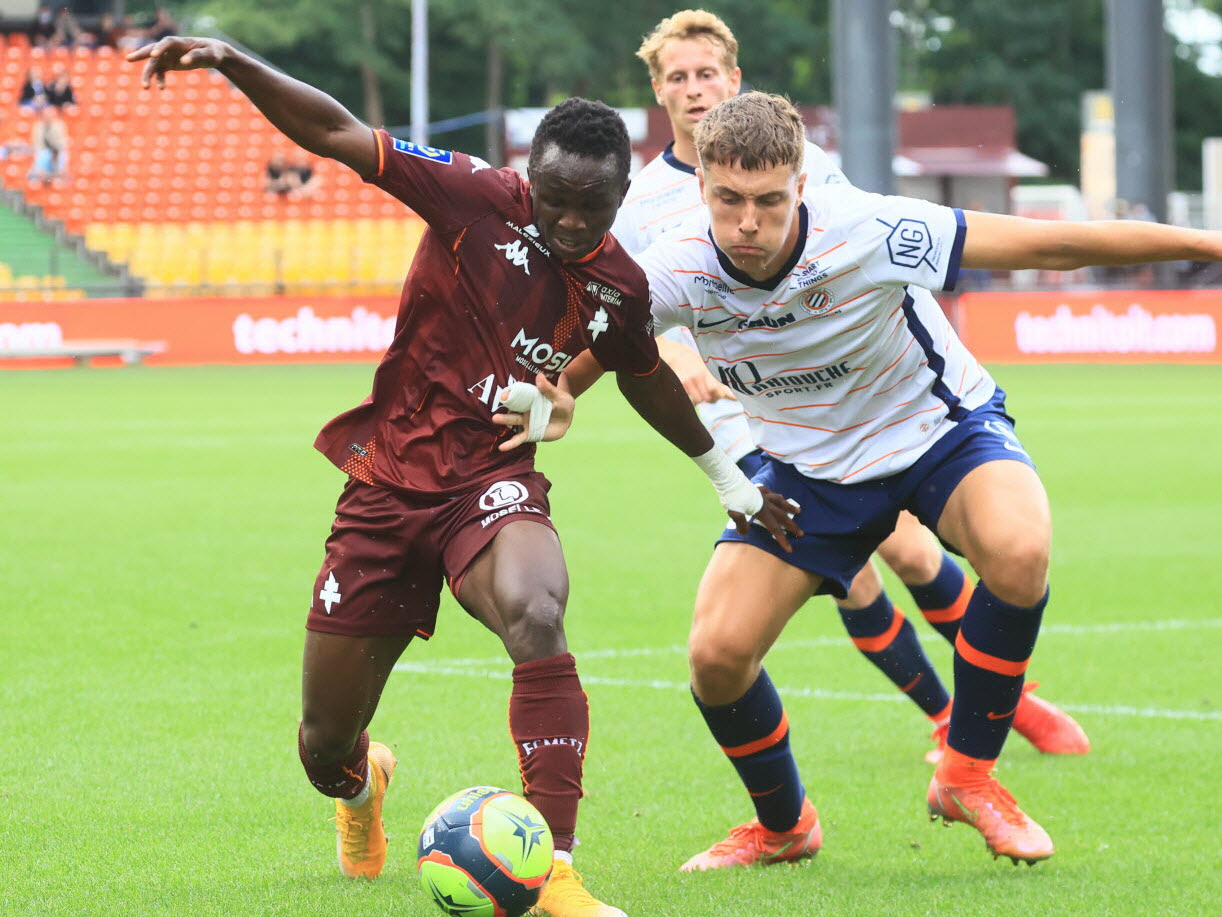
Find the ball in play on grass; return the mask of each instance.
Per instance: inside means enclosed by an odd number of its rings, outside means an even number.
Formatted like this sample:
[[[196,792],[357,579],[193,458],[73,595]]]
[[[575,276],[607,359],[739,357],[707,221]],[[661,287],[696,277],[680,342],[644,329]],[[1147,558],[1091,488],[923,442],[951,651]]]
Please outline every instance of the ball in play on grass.
[[[445,914],[466,917],[519,917],[535,904],[552,870],[553,851],[552,833],[538,810],[518,794],[492,786],[476,786],[459,791],[441,802],[427,817],[420,834],[417,851],[417,867],[424,890]]]

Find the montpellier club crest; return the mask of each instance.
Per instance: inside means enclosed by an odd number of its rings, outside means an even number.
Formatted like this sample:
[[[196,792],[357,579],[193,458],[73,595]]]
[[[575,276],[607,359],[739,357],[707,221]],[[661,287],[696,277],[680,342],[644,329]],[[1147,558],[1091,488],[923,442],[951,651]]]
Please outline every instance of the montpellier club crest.
[[[824,290],[813,290],[802,296],[802,308],[812,316],[820,316],[828,313],[834,308],[835,302],[831,294]]]

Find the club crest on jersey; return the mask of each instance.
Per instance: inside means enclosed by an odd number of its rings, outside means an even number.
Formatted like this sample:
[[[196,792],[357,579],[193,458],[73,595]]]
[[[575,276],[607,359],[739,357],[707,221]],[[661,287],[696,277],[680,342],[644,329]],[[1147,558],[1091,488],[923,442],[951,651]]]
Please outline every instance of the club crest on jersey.
[[[802,308],[811,315],[817,317],[825,315],[832,311],[835,306],[835,301],[831,294],[825,290],[811,290],[801,298]]]
[[[524,485],[516,481],[499,481],[490,486],[480,498],[479,503],[480,508],[487,511],[498,510],[512,505],[519,504],[527,499],[528,493]]]
[[[927,224],[923,221],[904,217],[892,226],[879,218],[879,222],[891,230],[887,237],[888,254],[893,265],[906,268],[914,269],[924,263],[936,272],[937,268],[930,259],[933,249],[933,238]]]
[[[428,146],[419,145],[409,141],[392,138],[394,149],[405,154],[443,164],[451,164],[453,156],[452,151],[440,149]]]

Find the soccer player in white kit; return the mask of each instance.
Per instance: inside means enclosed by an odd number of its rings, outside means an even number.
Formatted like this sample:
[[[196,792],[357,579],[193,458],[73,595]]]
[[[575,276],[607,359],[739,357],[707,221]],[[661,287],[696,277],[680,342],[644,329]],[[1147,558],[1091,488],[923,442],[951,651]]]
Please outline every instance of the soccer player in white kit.
[[[705,115],[695,132],[706,215],[656,243],[642,256],[659,328],[686,326],[723,381],[737,392],[764,460],[755,481],[801,505],[791,553],[760,529],[723,532],[698,589],[689,646],[693,695],[709,729],[737,770],[757,816],[682,865],[687,871],[778,862],[813,856],[822,844],[820,824],[790,751],[788,719],[762,661],[788,621],[813,593],[842,594],[906,508],[968,559],[980,578],[962,618],[954,660],[956,694],[945,751],[927,790],[930,817],[965,822],[980,832],[994,855],[1033,863],[1053,855],[1052,840],[991,774],[1012,723],[1047,599],[1051,522],[1046,493],[1005,409],[1004,394],[961,343],[928,290],[953,288],[960,268],[1048,270],[1180,260],[1222,261],[1222,234],[1134,221],[1069,223],[963,211],[912,199],[876,195],[838,184],[803,193],[804,128],[796,109],[782,97],[751,92],[725,100]],[[573,392],[579,395],[599,372],[594,360],[579,358],[570,365]]]
[[[710,108],[739,92],[741,82],[736,39],[724,20],[705,10],[682,10],[661,21],[642,43],[637,55],[648,66],[656,99],[666,110],[675,140],[637,172],[614,225],[612,232],[629,252],[637,256],[665,232],[698,214],[703,207],[697,177],[693,130]],[[933,763],[941,756],[950,719],[950,696],[921,645],[916,631],[885,591],[881,577],[872,562],[865,565],[836,607],[854,645],[933,722],[936,747],[925,756]],[[879,546],[879,554],[909,589],[924,617],[953,646],[972,589],[967,577],[930,532],[906,512],[901,514],[895,532]],[[747,474],[755,474],[760,459],[741,405],[732,398],[730,389],[712,377],[698,353],[690,330],[679,326],[659,338],[659,351],[684,382],[714,439]],[[1083,754],[1090,749],[1086,734],[1068,714],[1030,692],[1037,684],[1029,681],[1014,717],[1015,729],[1044,753]],[[848,181],[841,170],[819,146],[806,142],[803,166],[807,189]]]

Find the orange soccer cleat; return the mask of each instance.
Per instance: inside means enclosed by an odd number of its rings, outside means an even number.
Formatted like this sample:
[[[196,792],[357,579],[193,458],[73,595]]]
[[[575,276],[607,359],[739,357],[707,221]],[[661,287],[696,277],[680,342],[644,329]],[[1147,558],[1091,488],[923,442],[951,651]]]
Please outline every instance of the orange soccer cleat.
[[[735,866],[763,865],[793,861],[814,856],[821,847],[822,833],[816,809],[808,798],[804,799],[799,821],[790,832],[774,832],[767,829],[756,819],[733,828],[727,838],[691,858],[681,866],[681,871],[700,871]]]
[[[552,917],[626,917],[625,912],[617,908],[604,904],[592,896],[585,887],[582,878],[565,859],[555,858],[552,873],[540,896],[538,903],[528,912],[532,915],[548,915]]]
[[[1048,834],[1021,810],[1012,796],[991,774],[973,775],[970,784],[957,786],[944,783],[935,772],[927,793],[927,805],[931,820],[936,821],[940,816],[947,827],[955,820],[969,824],[981,833],[994,857],[1008,856],[1016,866],[1020,859],[1032,865],[1053,855],[1054,847]]]
[[[1090,740],[1080,725],[1068,714],[1033,693],[1039,682],[1026,682],[1014,716],[1013,729],[1025,738],[1038,750],[1047,754],[1070,755],[1083,755],[1090,751]]]
[[[348,878],[375,878],[381,873],[386,859],[387,843],[381,816],[384,797],[397,762],[389,748],[381,743],[371,742],[368,751],[370,791],[367,800],[359,806],[350,806],[340,799],[336,800],[337,855],[341,872]]]

